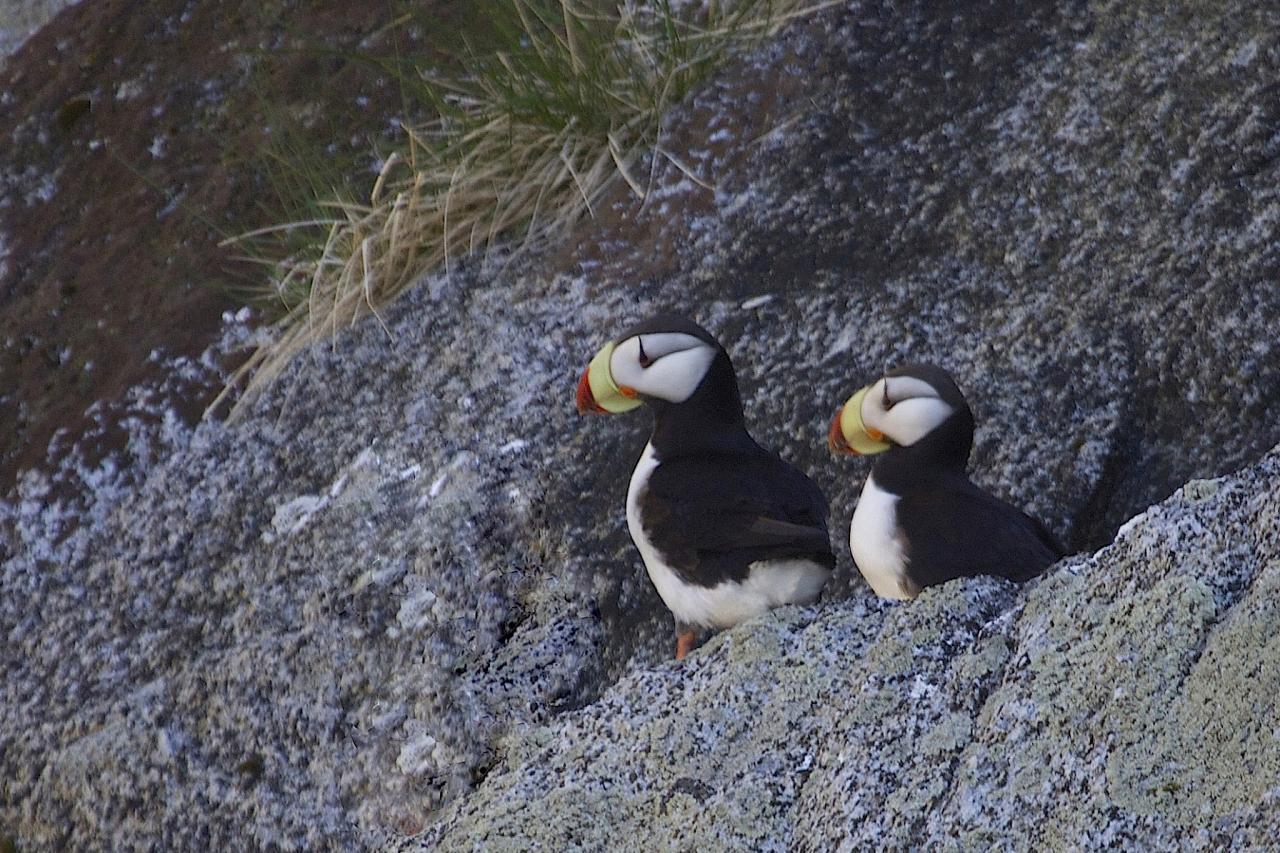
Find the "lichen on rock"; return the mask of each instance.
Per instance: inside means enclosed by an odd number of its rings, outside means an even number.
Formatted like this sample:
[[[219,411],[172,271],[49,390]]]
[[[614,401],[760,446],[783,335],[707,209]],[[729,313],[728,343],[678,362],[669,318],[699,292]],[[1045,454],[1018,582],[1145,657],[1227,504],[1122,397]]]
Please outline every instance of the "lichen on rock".
[[[813,850],[877,845],[937,847],[1260,846],[1277,834],[1273,692],[1280,430],[1280,275],[1276,81],[1280,79],[1280,22],[1267,4],[1020,4],[998,0],[983,6],[851,3],[798,23],[671,112],[667,143],[714,191],[659,162],[649,204],[616,196],[558,252],[463,262],[433,273],[382,314],[313,349],[234,426],[210,421],[173,435],[131,482],[63,501],[51,482],[30,477],[0,509],[0,825],[26,847],[362,847],[388,840],[410,848],[717,847]],[[823,604],[782,610],[718,635],[682,664],[670,662],[672,624],[628,541],[622,509],[630,469],[646,439],[644,413],[586,422],[573,412],[573,383],[598,343],[662,307],[694,315],[724,342],[737,367],[752,434],[812,475],[828,495],[840,562]],[[978,416],[974,480],[1041,517],[1080,553],[1022,589],[990,578],[953,582],[901,607],[871,598],[842,543],[867,468],[829,458],[824,431],[833,407],[866,378],[907,359],[943,362],[958,377]]]
[[[843,602],[810,609],[785,608],[722,634],[683,664],[669,664],[628,675],[590,707],[561,717],[534,735],[538,748],[521,750],[421,838],[399,849],[579,848],[650,849],[654,846],[817,850],[920,846],[943,849],[1132,843],[1162,848],[1259,843],[1280,826],[1273,804],[1280,766],[1274,727],[1280,628],[1275,592],[1280,577],[1280,455],[1278,447],[1260,464],[1226,480],[1210,499],[1170,498],[1120,541],[1095,555],[1072,558],[1023,590],[994,579],[959,580],[928,591],[908,605]],[[1214,562],[1224,542],[1235,543],[1229,562]]]

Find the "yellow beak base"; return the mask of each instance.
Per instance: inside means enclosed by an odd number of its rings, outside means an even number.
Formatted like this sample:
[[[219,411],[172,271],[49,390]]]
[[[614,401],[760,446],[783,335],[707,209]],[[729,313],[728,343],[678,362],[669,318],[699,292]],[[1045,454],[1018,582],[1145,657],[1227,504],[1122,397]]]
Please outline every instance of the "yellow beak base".
[[[591,394],[596,404],[607,412],[618,413],[638,408],[643,403],[634,396],[626,396],[614,381],[610,370],[610,360],[615,347],[614,343],[610,342],[600,349],[588,365],[587,374]]]
[[[872,455],[888,450],[892,445],[884,440],[878,432],[873,436],[864,423],[862,415],[862,403],[872,386],[866,386],[855,393],[846,403],[841,411],[840,422],[840,429],[843,436],[853,450],[862,455]]]

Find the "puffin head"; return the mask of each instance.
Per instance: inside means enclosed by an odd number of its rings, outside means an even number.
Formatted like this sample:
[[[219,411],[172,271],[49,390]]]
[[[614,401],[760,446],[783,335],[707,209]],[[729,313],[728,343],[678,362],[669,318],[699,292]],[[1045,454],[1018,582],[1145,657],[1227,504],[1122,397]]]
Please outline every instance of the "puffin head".
[[[972,445],[973,417],[970,409],[955,381],[946,370],[933,365],[909,364],[888,371],[885,376],[853,394],[835,415],[829,431],[829,444],[832,452],[862,455],[877,454],[895,447],[932,449],[965,463]]]
[[[692,398],[720,358],[733,376],[726,352],[710,333],[694,322],[676,315],[659,315],[629,329],[599,349],[583,373],[577,387],[577,407],[579,412],[601,414],[627,411],[647,402],[652,405],[679,404]]]

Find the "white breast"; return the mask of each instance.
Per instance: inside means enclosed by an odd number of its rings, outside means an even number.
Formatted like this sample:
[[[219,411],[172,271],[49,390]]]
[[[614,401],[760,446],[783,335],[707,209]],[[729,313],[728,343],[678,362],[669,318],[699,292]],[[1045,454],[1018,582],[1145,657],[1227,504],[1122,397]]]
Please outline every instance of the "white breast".
[[[850,546],[852,555],[861,573],[876,594],[888,599],[909,599],[915,596],[914,588],[906,574],[907,562],[897,524],[896,513],[897,496],[878,487],[869,474],[850,525]]]
[[[778,606],[791,603],[811,603],[816,600],[830,573],[825,566],[800,558],[759,561],[750,565],[748,577],[742,582],[725,581],[711,588],[686,583],[664,560],[647,535],[642,525],[639,503],[652,473],[660,464],[651,445],[647,444],[630,481],[626,510],[629,531],[658,593],[679,623],[703,627],[726,628]]]

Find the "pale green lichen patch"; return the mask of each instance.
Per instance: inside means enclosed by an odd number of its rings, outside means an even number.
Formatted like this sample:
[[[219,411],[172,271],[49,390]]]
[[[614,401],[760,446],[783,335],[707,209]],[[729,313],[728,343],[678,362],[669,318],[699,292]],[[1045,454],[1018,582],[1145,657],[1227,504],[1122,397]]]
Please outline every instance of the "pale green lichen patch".
[[[1218,490],[1221,484],[1221,479],[1199,479],[1190,481],[1184,485],[1180,491],[1182,496],[1190,502],[1200,502],[1211,498]]]
[[[936,756],[943,753],[956,751],[969,742],[973,729],[972,719],[966,714],[949,714],[935,723],[917,742],[917,749],[927,756]]]
[[[975,731],[960,757],[954,795],[932,826],[948,832],[964,850],[992,843],[991,827],[1000,825],[1047,848],[1168,844],[1195,831],[1209,838],[1237,838],[1224,828],[1265,825],[1280,775],[1280,745],[1275,737],[1276,696],[1280,691],[1280,563],[1280,497],[1276,491],[1278,461],[1274,454],[1254,473],[1225,480],[1205,499],[1182,494],[1144,514],[1113,546],[1067,565],[1032,589],[1011,633],[1012,651],[998,687],[975,718]]]
[[[795,804],[844,796],[826,784],[809,791],[808,779],[823,767],[837,770],[840,779],[856,785],[868,772],[892,782],[883,791],[864,798],[863,808],[887,814],[886,837],[907,839],[917,813],[946,794],[947,775],[914,764],[921,743],[943,762],[967,740],[978,695],[1000,666],[1001,644],[988,638],[974,647],[978,631],[1010,599],[1010,585],[980,579],[949,585],[921,599],[918,607],[885,608],[879,613],[850,607],[784,609],[720,635],[680,664],[666,664],[622,681],[596,705],[513,745],[521,756],[508,755],[513,770],[494,775],[469,799],[466,816],[449,823],[448,845],[469,847],[520,836],[547,846],[634,847],[640,837],[649,848],[786,849],[798,815],[810,811]],[[904,656],[915,671],[903,678],[879,671],[879,655]],[[967,697],[953,710],[950,689],[962,690]],[[524,809],[497,808],[498,801],[526,803]],[[540,744],[551,738],[548,749],[528,749],[534,739]]]
[[[957,665],[957,670],[960,677],[976,681],[1000,672],[1008,661],[1009,655],[1008,641],[1002,636],[991,636],[979,641],[971,654],[966,655]]]
[[[1265,793],[1280,781],[1280,741],[1277,737],[1277,702],[1280,697],[1280,562],[1272,562],[1257,578],[1243,601],[1211,633],[1202,653],[1170,701],[1148,708],[1152,718],[1164,720],[1164,725],[1149,727],[1145,747],[1118,753],[1108,775],[1115,780],[1116,800],[1140,813],[1168,815],[1191,826],[1203,820],[1206,814],[1217,816],[1260,804]]]

